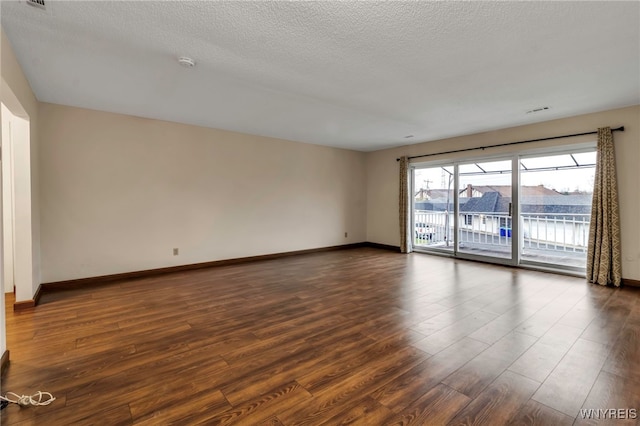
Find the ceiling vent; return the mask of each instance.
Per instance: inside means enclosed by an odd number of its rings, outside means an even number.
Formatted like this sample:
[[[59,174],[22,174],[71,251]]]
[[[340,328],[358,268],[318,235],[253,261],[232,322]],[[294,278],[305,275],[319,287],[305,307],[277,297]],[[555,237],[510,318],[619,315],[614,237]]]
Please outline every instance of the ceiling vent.
[[[526,114],[538,113],[539,112],[545,111],[551,109],[547,106],[543,106],[545,107],[540,107],[527,111]]]
[[[30,5],[31,6],[39,8],[43,10],[46,10],[45,0],[26,0],[26,4]]]

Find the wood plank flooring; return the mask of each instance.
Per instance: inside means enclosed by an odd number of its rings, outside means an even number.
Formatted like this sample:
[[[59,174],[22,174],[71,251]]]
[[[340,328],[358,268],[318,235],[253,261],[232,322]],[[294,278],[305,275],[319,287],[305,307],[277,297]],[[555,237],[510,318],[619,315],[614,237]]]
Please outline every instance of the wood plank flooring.
[[[106,285],[45,294],[37,308],[13,313],[11,294],[7,299],[7,339],[12,361],[2,381],[2,393],[30,394],[43,389],[58,398],[50,406],[22,408],[12,404],[1,412],[2,425],[246,424],[250,425],[351,424],[380,425],[501,425],[640,424],[638,418],[612,419],[597,413],[583,419],[581,409],[640,409],[640,290],[612,289],[588,284],[582,279],[419,254],[403,255],[373,248],[359,248],[127,280]]]

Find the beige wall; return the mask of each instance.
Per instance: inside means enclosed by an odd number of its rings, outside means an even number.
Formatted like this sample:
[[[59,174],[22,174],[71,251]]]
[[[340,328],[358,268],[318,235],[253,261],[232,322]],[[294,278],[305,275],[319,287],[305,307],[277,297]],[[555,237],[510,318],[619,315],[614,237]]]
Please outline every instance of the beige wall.
[[[34,291],[39,283],[175,265],[366,241],[394,245],[399,245],[397,213],[397,157],[592,130],[603,125],[625,125],[626,131],[615,135],[619,173],[625,278],[640,279],[640,227],[636,218],[640,202],[635,189],[640,186],[640,110],[639,106],[363,154],[356,152],[74,108],[37,103],[6,37],[2,32],[2,81],[29,116],[31,124],[32,198]],[[588,137],[536,144],[541,147],[588,141]],[[501,148],[481,154],[506,153],[519,148]],[[180,256],[172,256],[172,247],[180,248]]]
[[[396,158],[403,155],[411,156],[495,144],[591,131],[604,126],[616,127],[625,125],[625,132],[616,132],[614,136],[616,152],[621,210],[623,265],[623,277],[631,279],[640,279],[640,226],[638,219],[640,205],[638,191],[640,187],[640,106],[631,107],[490,132],[378,151],[369,153],[367,157],[367,240],[371,242],[399,246],[398,199],[398,165]],[[430,160],[452,159],[467,156],[485,156],[513,152],[518,150],[581,143],[596,139],[592,136],[588,136],[501,148],[497,148],[460,154],[429,157]]]
[[[365,154],[357,152],[128,116],[42,103],[40,109],[41,159],[42,281],[49,282],[233,258],[323,247],[365,241],[366,226]],[[173,257],[172,248],[179,248],[180,254]]]

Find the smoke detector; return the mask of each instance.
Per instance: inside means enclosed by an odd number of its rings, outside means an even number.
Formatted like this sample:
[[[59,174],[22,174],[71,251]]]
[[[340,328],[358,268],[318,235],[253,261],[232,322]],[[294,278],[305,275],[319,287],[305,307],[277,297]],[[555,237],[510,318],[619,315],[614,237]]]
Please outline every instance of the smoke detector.
[[[195,66],[195,62],[192,58],[186,57],[183,56],[183,57],[178,58],[178,63],[182,66],[186,68],[192,68]]]

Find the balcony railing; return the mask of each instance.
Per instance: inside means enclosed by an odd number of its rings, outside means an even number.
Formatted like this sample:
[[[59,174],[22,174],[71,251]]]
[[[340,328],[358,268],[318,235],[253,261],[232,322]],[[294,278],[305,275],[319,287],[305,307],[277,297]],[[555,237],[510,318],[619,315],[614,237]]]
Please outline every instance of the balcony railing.
[[[543,214],[522,213],[520,227],[523,238],[523,251],[532,250],[538,250],[586,253],[588,241],[590,214],[547,213]],[[489,214],[477,212],[460,212],[458,221],[459,225],[459,234],[458,238],[461,246],[466,244],[476,246],[511,247],[512,218],[502,213]],[[430,246],[448,248],[453,248],[453,213],[429,211],[415,211],[415,244],[419,246]]]

